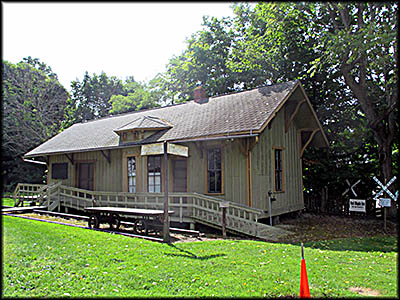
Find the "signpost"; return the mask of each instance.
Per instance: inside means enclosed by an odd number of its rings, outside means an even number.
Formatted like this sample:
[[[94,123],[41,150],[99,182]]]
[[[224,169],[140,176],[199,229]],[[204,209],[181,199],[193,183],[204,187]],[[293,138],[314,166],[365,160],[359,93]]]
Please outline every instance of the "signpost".
[[[168,154],[177,155],[181,156],[188,157],[188,147],[170,143],[166,142],[159,143],[147,144],[141,146],[141,156],[152,155],[159,155],[163,154],[164,158],[164,192],[165,198],[164,202],[163,233],[163,241],[169,243],[170,241],[169,226],[168,203],[168,158]]]
[[[381,188],[381,191],[380,191],[375,195],[374,200],[379,201],[378,203],[382,208],[383,206],[384,222],[384,229],[386,232],[386,221],[387,207],[391,206],[391,198],[395,201],[396,201],[398,196],[398,192],[395,193],[395,195],[387,188],[396,180],[396,176],[393,177],[387,184],[383,184],[374,176],[373,178]],[[388,194],[390,198],[379,198],[380,196],[384,194],[384,192]]]

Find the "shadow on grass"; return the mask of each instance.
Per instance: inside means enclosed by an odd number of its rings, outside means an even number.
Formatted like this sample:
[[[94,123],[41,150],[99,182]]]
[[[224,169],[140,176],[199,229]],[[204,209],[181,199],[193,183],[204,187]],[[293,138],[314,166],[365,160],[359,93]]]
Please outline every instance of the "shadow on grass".
[[[198,256],[191,252],[180,248],[172,244],[168,244],[168,246],[169,246],[183,253],[167,253],[164,255],[178,257],[193,258],[191,259],[206,260],[211,259],[223,256],[225,256],[225,254],[219,254],[203,256]]]
[[[304,247],[309,247],[315,249],[337,251],[350,251],[373,252],[398,252],[397,238],[393,236],[376,236],[374,237],[352,238],[338,239],[319,241],[308,242],[304,243]],[[299,245],[299,243],[293,243],[293,245]]]

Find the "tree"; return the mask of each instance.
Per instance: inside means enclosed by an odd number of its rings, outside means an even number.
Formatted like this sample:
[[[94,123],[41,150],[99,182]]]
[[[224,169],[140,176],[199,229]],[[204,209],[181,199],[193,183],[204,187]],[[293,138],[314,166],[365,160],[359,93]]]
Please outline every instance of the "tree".
[[[110,110],[112,109],[112,105],[109,101],[113,95],[120,95],[124,93],[124,88],[121,80],[114,76],[109,77],[103,72],[99,75],[94,74],[91,76],[86,72],[82,81],[76,80],[71,82],[72,95],[71,96],[71,114],[73,119],[72,123],[79,122],[85,120],[90,120],[95,119],[109,115]]]
[[[364,104],[358,100],[344,76],[339,63],[339,56],[349,50],[350,58],[369,45],[371,50],[366,50],[371,57],[379,57],[367,72],[369,77],[366,81],[365,91],[373,91],[376,107],[380,109],[379,115],[382,123],[387,124],[378,136],[385,138],[384,132],[390,133],[389,127],[395,123],[391,117],[397,109],[395,104],[381,104],[379,98],[396,99],[397,91],[389,96],[389,90],[395,88],[397,81],[397,43],[393,44],[396,31],[395,4],[377,4],[373,16],[380,16],[377,21],[370,22],[371,17],[364,8],[363,17],[364,22],[369,24],[362,35],[336,34],[327,4],[296,2],[260,2],[253,7],[245,2],[233,5],[235,17],[231,19],[205,19],[202,30],[194,34],[187,42],[187,48],[182,54],[171,59],[166,72],[157,76],[158,81],[173,102],[185,101],[191,97],[191,93],[196,85],[201,84],[205,86],[210,96],[238,90],[291,80],[300,79],[321,121],[330,142],[329,158],[308,148],[305,154],[306,160],[314,162],[307,167],[304,182],[307,189],[315,191],[322,186],[327,185],[333,193],[332,198],[339,198],[346,187],[339,184],[355,174],[364,179],[377,170],[379,159],[387,155],[378,155],[377,150],[383,148],[373,140],[371,126],[375,124],[368,119],[364,110]],[[331,9],[349,6],[348,12],[357,17],[357,7],[367,7],[367,4],[343,4],[337,5],[329,4]],[[370,86],[374,80],[380,81],[386,89],[375,89]],[[358,67],[350,72],[357,82]],[[341,13],[336,14],[336,22],[340,22]],[[398,155],[398,146],[390,148]],[[377,22],[381,24],[378,29],[373,29]],[[334,168],[335,172],[320,171]],[[350,36],[349,40],[345,41],[345,36]],[[385,42],[389,42],[386,46],[381,47]],[[371,35],[366,35],[370,29]],[[354,65],[360,64],[360,59]],[[358,24],[354,20],[351,24]],[[340,24],[339,28],[346,28]]]
[[[124,85],[124,95],[112,95],[109,101],[112,106],[110,113],[115,114],[134,111],[151,108],[159,106],[156,99],[147,84],[137,82],[127,79]]]
[[[44,169],[32,164],[28,164],[22,161],[21,156],[36,146],[42,143],[57,133],[60,128],[63,118],[67,100],[69,96],[64,87],[58,82],[56,74],[52,72],[50,67],[36,59],[28,57],[16,65],[6,61],[2,61],[3,75],[3,137],[2,141],[3,155],[3,166],[5,173],[6,185],[14,185],[18,182],[24,181],[35,182],[42,182]]]
[[[394,138],[398,132],[398,120],[395,116],[398,112],[398,58],[397,50],[398,42],[397,37],[398,7],[397,3],[365,3],[361,2],[356,4],[350,3],[330,3],[318,4],[310,10],[314,15],[314,20],[310,25],[310,33],[319,37],[318,41],[315,45],[319,55],[315,62],[315,70],[321,61],[329,62],[333,71],[341,74],[352,95],[359,104],[359,112],[368,122],[367,126],[372,132],[378,147],[381,175],[387,183],[393,176],[393,154]],[[396,213],[394,207],[392,214]]]
[[[166,93],[172,98],[172,102],[176,103],[189,100],[193,98],[193,91],[198,85],[202,85],[207,92],[209,96],[219,95],[239,89],[235,85],[235,73],[229,68],[227,59],[232,51],[232,45],[234,41],[234,34],[231,28],[231,22],[230,18],[222,18],[222,19],[203,17],[203,24],[204,29],[193,34],[187,41],[187,48],[181,55],[172,57],[168,63],[166,73],[158,75],[156,80],[163,86]]]

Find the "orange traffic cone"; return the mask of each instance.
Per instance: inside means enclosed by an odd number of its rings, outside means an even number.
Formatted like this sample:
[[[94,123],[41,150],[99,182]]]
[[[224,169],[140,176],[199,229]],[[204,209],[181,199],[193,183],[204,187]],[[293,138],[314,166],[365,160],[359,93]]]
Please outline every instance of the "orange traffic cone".
[[[310,294],[308,281],[307,274],[306,265],[304,257],[303,247],[303,243],[301,243],[301,252],[302,256],[301,263],[300,285],[300,290],[299,297],[302,298],[310,298]]]

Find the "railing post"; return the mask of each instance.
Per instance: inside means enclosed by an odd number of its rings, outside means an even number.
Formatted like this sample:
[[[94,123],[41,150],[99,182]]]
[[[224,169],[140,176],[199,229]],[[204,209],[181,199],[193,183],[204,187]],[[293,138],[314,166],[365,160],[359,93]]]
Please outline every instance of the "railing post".
[[[61,203],[60,192],[60,188],[58,185],[57,189],[58,203],[58,212],[62,211],[61,210]]]
[[[183,206],[182,208],[183,202],[182,197],[179,198],[180,202],[180,221],[182,224],[183,220]]]
[[[47,198],[47,209],[49,209],[50,203],[50,189],[48,188],[46,192]]]

